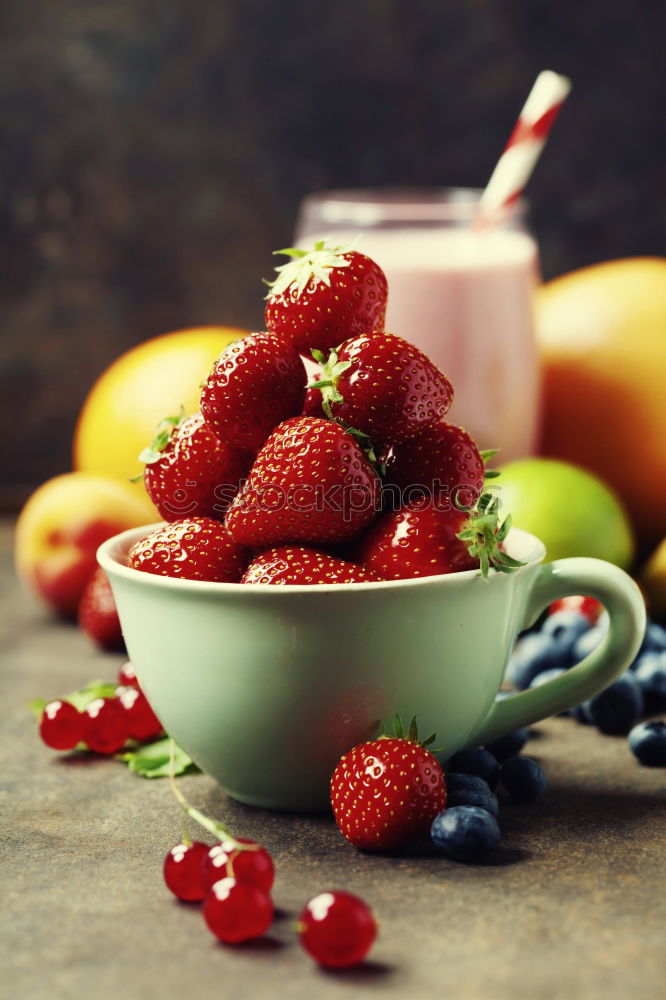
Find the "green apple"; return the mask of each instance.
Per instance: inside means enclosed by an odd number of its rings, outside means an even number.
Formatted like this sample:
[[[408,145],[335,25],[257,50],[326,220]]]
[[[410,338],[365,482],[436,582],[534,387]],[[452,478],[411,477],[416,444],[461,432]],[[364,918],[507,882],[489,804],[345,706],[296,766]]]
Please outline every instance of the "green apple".
[[[545,543],[547,561],[572,556],[589,556],[604,559],[626,569],[632,562],[635,550],[633,531],[625,510],[614,492],[599,478],[575,465],[545,458],[526,458],[509,463],[502,467],[500,476],[491,482],[500,499],[503,516],[511,512],[513,525],[537,536]]]

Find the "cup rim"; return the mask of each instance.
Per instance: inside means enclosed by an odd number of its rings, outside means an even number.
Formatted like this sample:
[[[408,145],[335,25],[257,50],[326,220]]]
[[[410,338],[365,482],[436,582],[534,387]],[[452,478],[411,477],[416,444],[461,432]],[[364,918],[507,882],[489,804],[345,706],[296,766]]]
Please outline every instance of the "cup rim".
[[[480,569],[462,571],[454,573],[395,580],[347,583],[274,585],[265,583],[248,584],[191,580],[148,573],[124,565],[119,559],[127,553],[131,545],[167,522],[158,522],[129,529],[111,537],[101,544],[96,553],[98,562],[107,575],[160,587],[166,590],[205,594],[247,594],[252,593],[280,595],[324,594],[368,591],[375,593],[384,591],[436,585],[441,586],[455,586],[457,581],[483,580]],[[510,554],[524,559],[524,564],[512,576],[525,571],[528,567],[541,562],[546,554],[545,545],[538,537],[512,526],[507,539],[507,544]],[[488,581],[507,575],[491,568]]]

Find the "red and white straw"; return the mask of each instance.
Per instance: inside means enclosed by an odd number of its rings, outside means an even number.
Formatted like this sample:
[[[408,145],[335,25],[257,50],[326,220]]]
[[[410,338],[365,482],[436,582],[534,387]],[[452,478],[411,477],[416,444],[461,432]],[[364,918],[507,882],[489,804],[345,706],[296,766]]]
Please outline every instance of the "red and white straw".
[[[538,76],[528,97],[506,146],[480,199],[479,221],[484,222],[492,221],[521,196],[539,157],[555,120],[571,88],[570,79],[551,71],[543,71]]]

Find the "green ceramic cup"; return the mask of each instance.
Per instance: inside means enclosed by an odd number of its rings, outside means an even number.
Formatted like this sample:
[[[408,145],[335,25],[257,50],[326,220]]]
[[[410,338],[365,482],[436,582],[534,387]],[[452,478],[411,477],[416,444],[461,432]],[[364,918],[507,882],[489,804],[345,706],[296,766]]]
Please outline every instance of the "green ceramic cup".
[[[232,797],[252,805],[291,811],[316,811],[328,808],[328,782],[342,753],[375,734],[378,721],[400,713],[406,720],[416,715],[421,733],[436,732],[441,761],[462,748],[482,744],[582,702],[610,683],[631,662],[639,647],[645,627],[644,602],[633,580],[615,566],[596,559],[570,558],[543,565],[544,547],[537,538],[513,529],[507,550],[526,564],[512,575],[493,573],[485,582],[478,571],[384,583],[284,587],[184,581],[141,572],[124,566],[127,550],[154,525],[125,532],[103,543],[97,555],[111,582],[129,654],[141,684],[166,729]],[[504,700],[495,700],[517,632],[531,624],[551,601],[574,593],[597,597],[609,611],[610,627],[602,646],[563,676]]]

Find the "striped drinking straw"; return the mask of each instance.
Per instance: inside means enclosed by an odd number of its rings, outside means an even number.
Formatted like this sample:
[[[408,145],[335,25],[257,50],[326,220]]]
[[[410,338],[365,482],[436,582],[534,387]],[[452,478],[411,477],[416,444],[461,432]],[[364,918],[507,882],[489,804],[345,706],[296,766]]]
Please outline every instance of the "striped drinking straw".
[[[504,211],[521,196],[539,157],[555,120],[571,88],[570,79],[551,71],[543,71],[538,75],[504,150],[480,199],[476,225],[487,225],[501,217]]]

